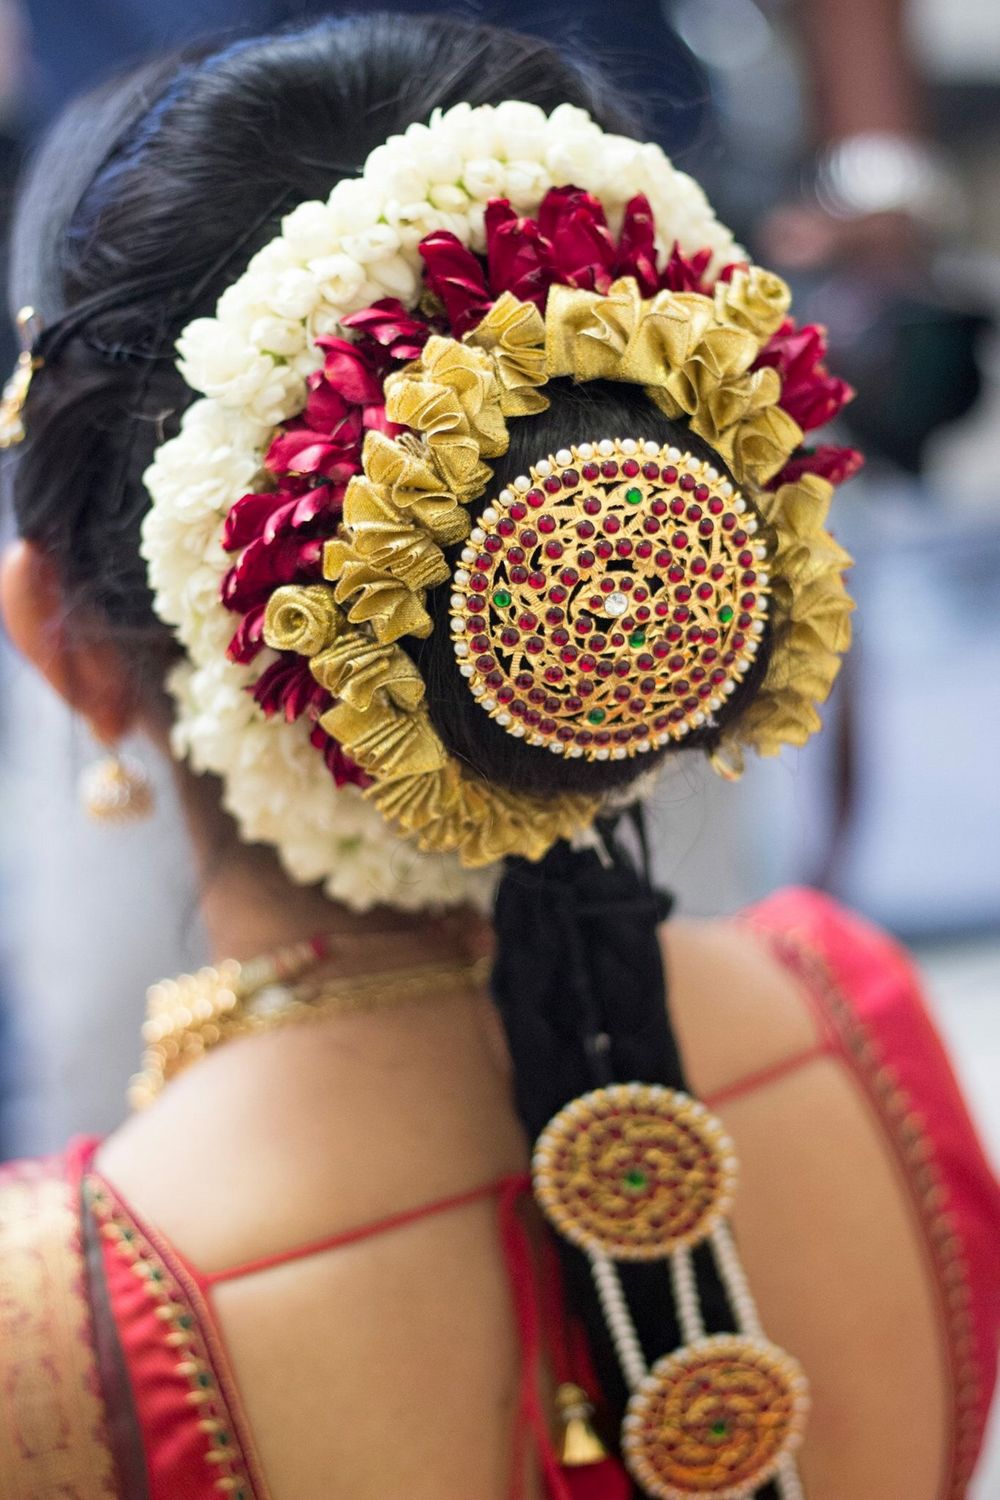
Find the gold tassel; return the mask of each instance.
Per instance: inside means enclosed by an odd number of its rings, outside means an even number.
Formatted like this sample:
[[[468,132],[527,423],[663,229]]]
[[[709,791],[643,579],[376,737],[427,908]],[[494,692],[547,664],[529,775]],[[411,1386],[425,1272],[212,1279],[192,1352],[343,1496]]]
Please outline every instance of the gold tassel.
[[[577,1385],[566,1383],[559,1386],[555,1399],[556,1408],[563,1425],[560,1462],[566,1467],[582,1467],[603,1462],[608,1456],[608,1451],[595,1431],[591,1423],[594,1408],[586,1392]]]

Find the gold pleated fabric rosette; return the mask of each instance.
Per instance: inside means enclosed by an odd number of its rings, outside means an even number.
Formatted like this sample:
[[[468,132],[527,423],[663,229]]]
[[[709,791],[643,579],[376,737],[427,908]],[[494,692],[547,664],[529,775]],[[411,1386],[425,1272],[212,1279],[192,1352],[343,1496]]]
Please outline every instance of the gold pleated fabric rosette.
[[[555,841],[589,826],[600,806],[594,798],[570,794],[544,799],[493,787],[448,753],[428,715],[424,681],[400,641],[429,636],[428,590],[448,585],[453,573],[446,552],[469,537],[473,507],[494,478],[489,462],[507,452],[511,418],[529,417],[549,405],[544,386],[553,378],[620,380],[638,385],[667,417],[683,419],[720,454],[758,514],[769,546],[771,654],[764,682],[714,758],[720,772],[738,774],[743,745],[773,756],[783,744],[801,745],[821,724],[815,706],[826,699],[850,639],[850,602],[841,575],[851,560],[823,528],[833,485],[813,474],[769,492],[766,487],[802,442],[802,430],[780,406],[781,380],[775,369],[751,367],[789,308],[789,289],[772,273],[752,266],[716,286],[713,296],[665,291],[644,300],[633,278],[618,279],[605,295],[553,285],[544,314],[506,292],[463,341],[432,335],[418,359],[387,379],[386,415],[407,430],[396,439],[371,431],[365,442],[362,473],[347,488],[340,536],[324,548],[324,583],[277,589],[268,606],[265,629],[268,645],[309,656],[312,675],[339,700],[320,722],[370,776],[369,798],[425,851],[456,851],[468,867],[489,864],[511,853],[539,859]]]

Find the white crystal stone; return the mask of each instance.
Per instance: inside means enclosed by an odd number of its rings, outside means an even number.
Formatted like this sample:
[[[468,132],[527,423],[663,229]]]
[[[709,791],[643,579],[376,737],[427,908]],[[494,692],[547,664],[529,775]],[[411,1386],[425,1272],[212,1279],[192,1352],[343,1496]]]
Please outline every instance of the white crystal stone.
[[[629,608],[629,598],[624,592],[616,591],[608,596],[605,602],[605,609],[608,614],[616,617],[625,615]]]
[[[758,529],[758,522],[753,517],[745,523],[747,533],[753,535]]]
[[[762,571],[758,573],[758,582],[761,587],[766,586],[769,582],[769,573]]]
[[[522,475],[516,477],[513,482],[513,488],[517,491],[524,493],[531,487],[530,480],[527,476]]]
[[[514,494],[509,488],[505,488],[500,493],[498,497],[499,503],[505,507],[509,506],[514,501]]]
[[[460,617],[454,616],[451,619],[451,628],[453,632],[460,634],[464,633],[465,627],[464,619]]]
[[[718,470],[711,466],[707,470],[705,476],[709,483],[716,483],[720,476]]]
[[[583,753],[582,747],[575,745],[571,745],[566,749],[566,754],[571,758],[580,758]]]
[[[564,748],[561,742],[556,741],[550,743],[548,747],[551,753],[556,754],[564,754]]]
[[[523,737],[525,733],[524,725],[519,722],[515,722],[511,727],[510,731],[513,736],[518,737]]]
[[[722,699],[718,697],[714,697],[709,700],[709,706],[714,712],[722,707]]]
[[[511,717],[508,713],[504,712],[497,715],[497,723],[504,727],[509,726],[512,722]]]
[[[454,575],[454,581],[461,586],[467,585],[470,579],[470,575],[466,569],[457,569]]]
[[[579,458],[587,460],[593,457],[593,444],[586,442],[578,445],[576,450]]]
[[[678,462],[682,456],[679,448],[675,446],[670,446],[667,450],[667,455],[672,462]]]
[[[491,697],[484,697],[482,700],[482,707],[488,711],[491,711],[496,708],[496,700]]]
[[[734,509],[736,512],[741,514],[745,512],[746,508],[746,502],[742,497],[738,497],[734,503]]]
[[[499,515],[495,508],[491,507],[486,508],[482,514],[482,519],[489,524],[493,524],[499,519]]]
[[[693,473],[697,472],[701,469],[703,461],[693,456],[689,456],[686,460],[685,466],[687,470]]]
[[[475,551],[470,548],[466,547],[462,549],[461,557],[462,561],[469,563],[474,562],[476,555]]]
[[[728,696],[735,692],[736,686],[736,682],[729,680],[723,686],[723,691],[726,696]]]
[[[572,455],[571,451],[565,448],[561,448],[557,452],[555,456],[557,463],[564,467],[572,464]]]
[[[471,678],[474,674],[474,667],[469,664],[463,664],[460,668],[461,675],[466,678]]]
[[[727,480],[722,483],[720,487],[720,491],[723,496],[728,497],[733,494],[733,485]]]
[[[595,759],[603,761],[609,759],[609,750],[606,748],[598,748],[595,753]]]
[[[621,451],[627,455],[634,455],[637,451],[638,445],[635,439],[628,438],[621,441]]]
[[[699,726],[705,723],[706,716],[703,711],[697,710],[693,715],[693,720],[694,724]]]
[[[659,445],[651,441],[646,441],[643,445],[643,450],[649,457],[656,457],[660,451]]]
[[[465,596],[455,593],[450,597],[450,605],[453,611],[457,611],[463,609],[465,605]]]
[[[456,657],[468,657],[470,649],[468,643],[464,641],[457,641],[453,644]]]
[[[473,683],[471,690],[474,696],[478,697],[482,697],[486,691],[484,683]]]
[[[544,478],[552,474],[552,465],[547,459],[541,459],[534,466],[536,472],[538,476]]]
[[[482,528],[477,526],[472,529],[470,533],[470,537],[473,542],[480,544],[486,540],[486,533]]]
[[[626,758],[627,752],[624,747],[615,747],[612,752],[612,758],[617,760]]]

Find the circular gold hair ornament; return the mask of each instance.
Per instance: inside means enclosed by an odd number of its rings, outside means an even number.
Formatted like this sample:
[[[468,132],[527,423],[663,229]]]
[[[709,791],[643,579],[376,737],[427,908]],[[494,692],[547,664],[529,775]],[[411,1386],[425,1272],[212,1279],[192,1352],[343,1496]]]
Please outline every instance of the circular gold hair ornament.
[[[766,545],[748,500],[708,462],[673,447],[630,438],[581,443],[538,461],[480,513],[453,577],[452,630],[459,667],[484,710],[510,734],[564,755],[592,760],[623,759],[664,745],[708,724],[750,670],[764,630],[769,594]]]
[[[537,1142],[533,1160],[534,1195],[556,1231],[582,1249],[619,1260],[658,1260],[704,1239],[729,1210],[735,1190],[736,1165],[731,1142],[717,1119],[688,1094],[657,1085],[634,1083],[609,1086],[575,1099],[555,1116]]]
[[[664,1500],[687,1500],[694,1495],[714,1500],[746,1500],[775,1475],[802,1440],[808,1406],[807,1382],[797,1361],[766,1340],[738,1335],[715,1335],[692,1343],[658,1361],[631,1399],[623,1426],[623,1454],[630,1470],[648,1495]]]

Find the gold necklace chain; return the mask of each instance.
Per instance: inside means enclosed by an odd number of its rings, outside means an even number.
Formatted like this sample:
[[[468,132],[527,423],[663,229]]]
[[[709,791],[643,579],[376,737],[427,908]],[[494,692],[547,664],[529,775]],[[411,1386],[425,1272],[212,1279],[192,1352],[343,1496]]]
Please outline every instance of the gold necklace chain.
[[[147,1017],[142,1030],[145,1045],[140,1070],[130,1082],[128,1097],[133,1110],[147,1107],[170,1080],[210,1050],[235,1038],[341,1014],[394,1008],[420,1000],[434,1000],[462,990],[481,988],[489,977],[490,959],[437,962],[384,972],[309,981],[302,979],[328,956],[333,940],[315,939],[243,963],[231,960],[152,985],[147,996]]]

